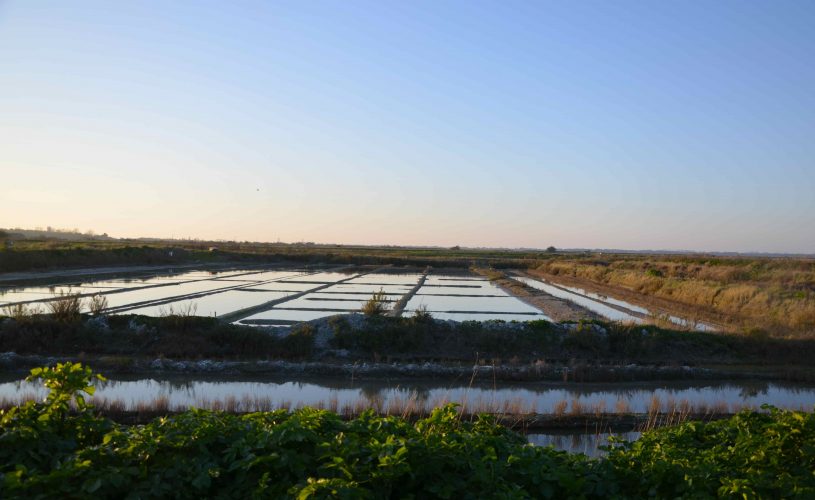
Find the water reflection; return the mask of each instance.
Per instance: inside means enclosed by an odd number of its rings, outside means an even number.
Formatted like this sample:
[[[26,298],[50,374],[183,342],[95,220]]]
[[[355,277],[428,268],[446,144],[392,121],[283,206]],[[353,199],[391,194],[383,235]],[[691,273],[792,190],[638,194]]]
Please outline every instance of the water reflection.
[[[113,377],[98,387],[96,398],[118,400],[131,407],[149,403],[157,398],[167,398],[172,407],[206,406],[207,402],[235,399],[249,402],[245,410],[262,409],[277,406],[326,406],[331,402],[338,406],[356,407],[363,401],[374,401],[385,407],[412,404],[428,409],[449,402],[459,402],[469,411],[532,413],[572,412],[647,412],[655,406],[664,412],[687,406],[701,412],[711,411],[732,412],[745,408],[757,408],[766,403],[782,408],[811,410],[815,401],[815,387],[777,382],[747,381],[734,382],[565,384],[559,383],[494,384],[467,381],[443,383],[430,380],[363,381],[346,379],[310,378],[297,379],[266,377],[254,379],[158,375],[152,378]],[[0,383],[0,399],[13,400],[23,394],[45,395],[40,386],[14,379]],[[250,405],[260,403],[262,407],[254,408]]]
[[[611,445],[609,439],[613,437],[617,440],[634,441],[641,436],[641,432],[632,431],[630,432],[619,432],[615,433],[605,432],[561,433],[541,433],[529,434],[526,436],[529,443],[539,446],[551,446],[559,450],[563,450],[572,453],[582,453],[591,457],[597,457],[605,455],[606,451],[600,448]]]

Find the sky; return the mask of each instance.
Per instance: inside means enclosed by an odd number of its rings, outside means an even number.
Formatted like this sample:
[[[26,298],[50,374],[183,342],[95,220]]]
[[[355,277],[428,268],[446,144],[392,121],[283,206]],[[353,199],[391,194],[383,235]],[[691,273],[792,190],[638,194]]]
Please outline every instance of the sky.
[[[234,240],[411,245],[708,250],[815,253],[815,2],[807,1],[526,1],[466,2],[260,1],[0,1],[0,227],[51,227],[89,229],[119,237],[146,236]]]

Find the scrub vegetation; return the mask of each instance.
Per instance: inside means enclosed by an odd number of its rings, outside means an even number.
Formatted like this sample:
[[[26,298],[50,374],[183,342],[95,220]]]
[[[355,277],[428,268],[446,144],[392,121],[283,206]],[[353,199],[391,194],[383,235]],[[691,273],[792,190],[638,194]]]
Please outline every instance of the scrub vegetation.
[[[731,418],[709,423],[687,422],[676,427],[646,432],[635,444],[613,444],[606,458],[596,459],[526,444],[524,438],[485,416],[467,422],[452,405],[435,410],[429,417],[413,422],[394,416],[381,417],[369,412],[347,422],[331,411],[310,409],[237,415],[196,409],[140,425],[123,425],[98,415],[85,397],[94,393],[93,374],[80,364],[67,364],[33,370],[29,379],[42,379],[50,392],[45,401],[28,403],[0,413],[0,494],[5,498],[59,497],[130,498],[171,496],[179,498],[219,497],[374,498],[409,496],[424,498],[597,498],[690,497],[729,496],[741,498],[773,497],[802,498],[815,496],[815,414],[771,409],[763,413],[744,411]]]
[[[762,329],[771,334],[790,335],[806,335],[815,333],[815,259],[767,258],[721,258],[706,256],[595,256],[586,258],[563,257],[543,262],[534,268],[540,275],[577,284],[594,284],[633,293],[641,300],[655,299],[657,305],[677,305],[692,313],[717,319],[743,329]]]
[[[479,321],[452,322],[436,320],[429,314],[418,314],[410,317],[372,316],[359,315],[354,321],[343,315],[281,329],[269,329],[224,323],[213,317],[200,317],[178,312],[159,317],[128,315],[105,316],[65,313],[61,305],[58,314],[8,308],[0,318],[0,341],[3,351],[24,355],[57,356],[85,359],[112,357],[135,360],[166,358],[176,360],[273,360],[314,361],[342,365],[352,362],[432,362],[461,367],[483,364],[496,367],[496,376],[501,378],[548,379],[568,377],[572,380],[622,380],[647,375],[612,368],[634,364],[645,367],[675,367],[678,375],[682,365],[742,369],[761,367],[781,373],[784,379],[808,380],[811,360],[815,355],[815,339],[783,339],[759,335],[678,331],[658,327],[594,321],[572,323]]]
[[[307,324],[296,326],[286,338],[272,335],[255,328],[225,324],[212,317],[200,317],[183,314],[170,314],[160,317],[114,315],[105,317],[69,316],[72,321],[66,322],[61,312],[58,316],[45,314],[0,318],[0,345],[4,351],[52,356],[100,356],[165,357],[177,359],[308,359],[313,351],[313,328]]]

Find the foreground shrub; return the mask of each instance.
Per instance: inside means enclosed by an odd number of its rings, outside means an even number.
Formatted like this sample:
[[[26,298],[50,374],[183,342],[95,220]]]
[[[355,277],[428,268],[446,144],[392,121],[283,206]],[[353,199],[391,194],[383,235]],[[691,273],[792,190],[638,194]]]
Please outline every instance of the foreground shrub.
[[[712,495],[741,498],[815,498],[815,416],[811,413],[778,410],[765,406],[766,413],[744,411],[729,419],[708,423],[690,422],[674,428],[664,428],[646,433],[637,441],[612,451],[608,458],[620,475],[621,482],[630,493],[643,492],[663,498],[693,497],[702,492]]]
[[[165,497],[186,498],[311,498],[393,498],[577,498],[708,497],[712,496],[812,498],[815,493],[815,417],[808,413],[773,410],[764,414],[744,412],[728,420],[711,423],[687,423],[675,428],[645,433],[637,443],[614,446],[607,459],[598,460],[526,444],[524,438],[484,417],[464,422],[453,405],[436,409],[429,418],[412,423],[396,417],[376,417],[371,411],[347,422],[334,413],[306,408],[292,413],[280,411],[242,415],[196,410],[137,426],[118,425],[94,415],[81,393],[93,394],[92,373],[80,365],[68,363],[52,369],[34,369],[32,377],[42,378],[51,392],[45,402],[27,404],[0,415],[0,498],[60,497],[129,498]]]

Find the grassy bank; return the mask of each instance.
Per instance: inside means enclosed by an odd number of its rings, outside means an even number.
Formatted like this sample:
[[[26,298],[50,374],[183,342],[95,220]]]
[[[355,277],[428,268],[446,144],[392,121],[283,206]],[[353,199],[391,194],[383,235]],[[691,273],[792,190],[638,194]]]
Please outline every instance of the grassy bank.
[[[0,417],[0,492],[4,498],[29,498],[39,496],[114,498],[171,496],[185,498],[215,497],[380,498],[411,496],[426,498],[576,498],[709,497],[810,497],[815,494],[815,415],[776,410],[765,413],[743,412],[727,420],[708,423],[692,422],[646,433],[633,445],[615,445],[603,460],[527,445],[522,437],[483,416],[471,421],[463,420],[453,407],[442,408],[415,422],[367,413],[348,421],[329,411],[309,409],[237,415],[198,410],[129,427],[98,416],[82,395],[93,392],[90,371],[76,364],[32,371],[32,377],[42,379],[51,391],[45,402],[31,402],[2,413]]]
[[[182,359],[308,359],[313,351],[313,330],[307,325],[296,327],[286,338],[273,335],[251,328],[222,323],[215,318],[178,315],[159,317],[116,315],[105,317],[76,316],[62,321],[44,314],[15,319],[7,318],[0,320],[0,349],[21,354],[34,354],[52,356],[100,355],[121,357],[125,360],[132,357],[165,357]]]
[[[494,321],[439,322],[431,319],[376,317],[352,328],[346,319],[340,316],[331,320],[332,342],[335,347],[348,350],[360,357],[373,360],[426,359],[444,359],[466,361],[480,360],[484,364],[504,365],[542,361],[574,364],[582,361],[594,364],[659,363],[672,364],[741,363],[807,365],[815,353],[815,339],[784,339],[739,333],[713,333],[680,331],[656,327],[597,321],[570,323],[553,323],[538,321],[521,323]]]
[[[705,256],[624,256],[617,255],[575,258],[563,256],[540,263],[533,269],[556,280],[574,279],[635,293],[644,298],[651,297],[664,300],[659,305],[679,304],[692,314],[696,310],[700,317],[712,317],[743,328],[762,329],[769,333],[803,335],[815,333],[815,259],[724,258]]]
[[[220,322],[216,318],[179,315],[156,317],[125,315],[102,317],[78,315],[59,318],[52,314],[37,314],[13,318],[0,316],[0,352],[47,356],[96,356],[231,360],[336,360],[344,363],[359,361],[382,363],[431,361],[512,368],[534,366],[542,375],[550,365],[567,365],[589,377],[593,367],[636,363],[668,366],[737,365],[807,367],[815,355],[815,339],[783,339],[750,334],[677,331],[658,327],[595,321],[572,323],[480,321],[451,322],[434,320],[430,317],[395,318],[384,316],[363,317],[352,323],[347,316],[337,316],[311,324],[301,324],[283,332]]]
[[[438,321],[426,316],[406,318],[356,316],[353,322],[346,316],[338,316],[282,330],[225,324],[214,318],[176,315],[155,318],[132,315],[101,317],[70,315],[60,318],[48,313],[10,318],[0,318],[0,350],[24,356],[53,356],[65,358],[95,360],[109,369],[126,369],[141,360],[212,360],[228,362],[274,360],[309,362],[318,373],[332,373],[332,367],[353,373],[356,363],[370,363],[369,375],[404,372],[409,363],[431,363],[439,373],[455,369],[466,373],[475,365],[489,371],[489,376],[506,380],[630,380],[692,376],[682,366],[733,366],[734,373],[761,369],[778,372],[773,376],[801,380],[811,380],[811,360],[815,354],[815,339],[787,339],[745,334],[691,332],[596,321],[572,323],[477,321],[457,322]],[[635,364],[641,368],[616,369]],[[417,369],[417,374],[433,375]]]
[[[515,267],[548,257],[545,253],[498,250],[384,247],[374,247],[343,245],[328,245],[182,241],[145,243],[137,240],[75,241],[49,240],[18,240],[11,249],[0,245],[0,273],[5,272],[120,265],[176,265],[194,263],[242,262],[247,263],[291,262],[296,263],[398,265],[422,267],[433,266],[465,269],[475,264],[503,267]]]

